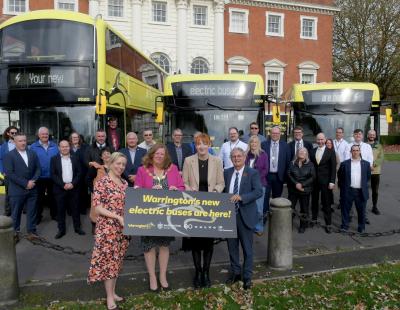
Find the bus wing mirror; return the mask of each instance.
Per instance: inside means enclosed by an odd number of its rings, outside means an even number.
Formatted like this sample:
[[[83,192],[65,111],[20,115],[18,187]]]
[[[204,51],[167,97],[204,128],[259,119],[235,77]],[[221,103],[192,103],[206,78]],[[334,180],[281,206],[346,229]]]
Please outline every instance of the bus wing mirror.
[[[164,121],[164,103],[161,96],[160,98],[159,95],[156,99],[155,105],[156,109],[156,120],[155,118],[156,123],[162,124]]]
[[[106,106],[107,100],[106,95],[102,94],[98,94],[100,95],[96,96],[96,114],[103,115],[107,114],[106,113]]]
[[[272,120],[274,124],[280,124],[281,120],[280,119],[280,107],[278,105],[274,105],[272,108]]]
[[[392,113],[392,109],[390,108],[388,108],[385,110],[386,114],[386,119],[387,123],[392,123],[393,121]]]

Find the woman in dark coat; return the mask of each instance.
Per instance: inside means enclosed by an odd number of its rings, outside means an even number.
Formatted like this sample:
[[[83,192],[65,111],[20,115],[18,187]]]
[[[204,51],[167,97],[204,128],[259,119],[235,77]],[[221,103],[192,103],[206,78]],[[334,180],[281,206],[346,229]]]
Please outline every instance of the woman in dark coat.
[[[289,190],[289,199],[292,203],[292,207],[294,210],[298,200],[300,205],[300,222],[299,233],[304,233],[308,225],[309,219],[309,207],[310,195],[312,191],[312,187],[315,176],[315,169],[313,163],[309,159],[308,152],[306,148],[300,148],[297,152],[294,160],[290,164],[288,172],[288,176],[290,181],[289,183],[291,187]]]

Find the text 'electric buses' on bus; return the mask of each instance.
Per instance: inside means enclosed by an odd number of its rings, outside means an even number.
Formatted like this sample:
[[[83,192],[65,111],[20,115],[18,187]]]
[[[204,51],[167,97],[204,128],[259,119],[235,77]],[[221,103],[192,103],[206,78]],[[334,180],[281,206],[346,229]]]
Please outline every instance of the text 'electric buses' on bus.
[[[155,109],[155,98],[162,94],[163,79],[166,74],[163,70],[133,47],[119,34],[100,18],[94,19],[85,14],[63,11],[46,10],[32,12],[11,18],[0,26],[0,108],[9,112],[10,123],[19,127],[27,134],[29,143],[34,140],[37,129],[41,126],[49,127],[51,136],[58,140],[65,138],[74,130],[82,134],[87,142],[91,140],[97,128],[104,128],[107,117],[113,116],[118,118],[120,128],[125,132],[129,130],[140,131],[145,127],[152,127],[154,123]]]
[[[214,74],[184,75],[178,75],[168,76],[165,81],[164,93],[165,113],[165,122],[163,136],[167,138],[170,137],[174,128],[182,128],[187,143],[195,131],[200,131],[208,133],[212,140],[214,147],[220,147],[228,135],[228,128],[234,126],[241,130],[246,134],[249,129],[249,124],[256,120],[260,125],[264,123],[264,88],[263,79],[258,75],[246,75],[232,74],[218,75]]]
[[[344,129],[346,140],[351,140],[352,134],[354,129],[361,129],[365,132],[372,128],[376,129],[379,133],[379,116],[380,100],[379,89],[375,84],[367,83],[352,83],[343,82],[339,83],[296,84],[291,89],[289,101],[291,108],[291,129],[295,126],[302,126],[304,130],[305,140],[314,141],[317,133],[324,132],[328,137],[335,138],[335,128],[340,127]]]

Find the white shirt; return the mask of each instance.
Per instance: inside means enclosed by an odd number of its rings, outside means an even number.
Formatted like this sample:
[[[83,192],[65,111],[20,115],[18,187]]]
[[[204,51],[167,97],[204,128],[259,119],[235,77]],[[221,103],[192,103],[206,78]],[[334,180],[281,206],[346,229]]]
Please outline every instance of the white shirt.
[[[353,142],[350,146],[350,150],[351,148],[351,146],[355,144],[356,145],[360,145],[361,158],[369,162],[371,167],[373,166],[373,153],[371,145],[367,143],[362,142],[360,143]]]
[[[64,183],[71,183],[73,178],[73,172],[71,159],[69,155],[67,156],[65,156],[61,155],[62,174],[62,178]]]
[[[129,152],[132,163],[133,164],[134,164],[135,158],[135,156],[137,148],[130,148],[128,147]]]
[[[26,150],[25,151],[21,151],[17,150],[19,154],[20,154],[24,161],[27,167],[28,167],[28,156]]]
[[[227,169],[233,167],[233,163],[232,163],[230,158],[230,154],[233,149],[237,147],[243,149],[241,150],[247,151],[248,145],[240,140],[236,140],[238,141],[232,142],[230,141],[226,142],[221,146],[220,151],[218,157],[222,160],[224,169]]]
[[[359,160],[351,159],[351,187],[353,188],[360,189],[361,187],[361,160]]]
[[[234,185],[236,177],[236,172],[239,172],[238,179],[238,192],[240,192],[240,188],[241,180],[245,166],[243,166],[239,171],[235,169],[234,169],[231,180],[229,189],[229,193],[234,194]]]
[[[42,143],[39,139],[39,143],[47,152],[48,146],[49,148],[49,143],[43,144],[45,143]]]
[[[269,172],[272,173],[276,173],[278,172],[279,162],[279,141],[280,140],[276,141],[271,140],[270,149],[270,159]],[[276,167],[274,167],[273,162],[275,158],[274,159],[273,152],[273,148],[275,142],[276,144]]]
[[[152,142],[149,144],[146,143],[146,141],[144,141],[138,145],[138,147],[146,149],[148,152],[151,148],[151,147],[156,143]]]
[[[340,162],[344,162],[343,161],[348,159],[351,157],[350,148],[350,144],[346,141],[344,139],[338,140],[337,139],[333,140],[334,143],[334,147],[335,151],[338,155]]]
[[[318,163],[318,165],[321,160],[323,156],[326,146],[325,145],[321,147],[317,147],[316,153],[315,155],[317,163]]]

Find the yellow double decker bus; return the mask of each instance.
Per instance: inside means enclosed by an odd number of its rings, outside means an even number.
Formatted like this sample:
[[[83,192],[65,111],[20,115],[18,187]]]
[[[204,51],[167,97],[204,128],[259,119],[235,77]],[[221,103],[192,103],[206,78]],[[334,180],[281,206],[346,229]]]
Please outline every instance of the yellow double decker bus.
[[[117,118],[123,133],[131,130],[140,132],[143,128],[155,126],[155,99],[162,94],[163,81],[166,75],[162,69],[136,49],[120,34],[100,18],[94,19],[87,15],[75,12],[49,10],[32,12],[14,17],[0,25],[0,108],[9,113],[9,123],[21,128],[31,142],[36,139],[36,132],[39,127],[46,126],[55,140],[66,139],[73,130],[83,135],[86,142],[91,142],[97,128],[105,128],[107,120],[112,116]]]
[[[164,110],[165,118],[163,132],[164,139],[168,140],[171,136],[173,129],[178,128],[183,130],[185,142],[190,142],[194,132],[199,131],[208,133],[215,148],[220,147],[228,136],[228,128],[234,126],[247,135],[250,123],[255,121],[259,123],[260,128],[264,128],[264,83],[262,77],[258,75],[218,74],[183,75],[179,74],[168,76],[165,81],[164,94]]]
[[[304,130],[305,139],[309,141],[314,141],[317,133],[324,132],[328,138],[334,138],[336,128],[343,127],[345,134],[345,139],[351,141],[353,129],[361,129],[366,132],[373,127],[379,134],[380,114],[381,101],[378,86],[372,83],[354,82],[333,82],[331,83],[301,84],[294,84],[292,87],[286,102],[290,107],[288,110],[290,122],[288,137],[291,137],[290,131],[296,126],[302,126]]]

